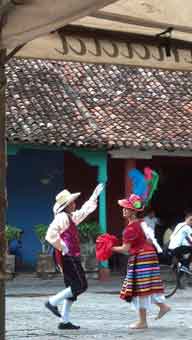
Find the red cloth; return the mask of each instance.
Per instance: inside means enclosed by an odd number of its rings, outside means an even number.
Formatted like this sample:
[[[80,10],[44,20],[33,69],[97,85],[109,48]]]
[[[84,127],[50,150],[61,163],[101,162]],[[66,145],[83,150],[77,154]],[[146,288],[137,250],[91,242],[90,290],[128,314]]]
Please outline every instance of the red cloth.
[[[147,251],[154,251],[154,246],[150,243],[147,240],[143,230],[141,226],[141,221],[138,221],[136,222],[131,223],[124,229],[123,234],[123,243],[130,244],[130,246],[129,253],[133,255],[139,254],[140,252]]]
[[[62,252],[56,249],[55,250],[54,255],[55,261],[57,266],[62,266]]]
[[[112,255],[112,248],[113,246],[117,246],[119,243],[119,241],[116,236],[106,233],[106,234],[101,235],[97,238],[96,243],[96,256],[97,260],[101,261],[105,261],[109,259]]]

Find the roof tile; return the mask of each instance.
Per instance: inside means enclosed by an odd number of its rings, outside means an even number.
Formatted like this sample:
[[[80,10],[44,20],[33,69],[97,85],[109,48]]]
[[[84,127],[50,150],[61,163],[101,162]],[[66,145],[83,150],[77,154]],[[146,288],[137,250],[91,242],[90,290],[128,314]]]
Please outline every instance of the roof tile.
[[[14,58],[7,67],[8,84],[7,93],[7,138],[10,143],[52,144],[82,147],[102,147],[107,148],[132,147],[143,150],[149,149],[174,150],[192,150],[192,72],[184,72],[168,71],[113,65],[96,65],[57,61],[18,59]]]

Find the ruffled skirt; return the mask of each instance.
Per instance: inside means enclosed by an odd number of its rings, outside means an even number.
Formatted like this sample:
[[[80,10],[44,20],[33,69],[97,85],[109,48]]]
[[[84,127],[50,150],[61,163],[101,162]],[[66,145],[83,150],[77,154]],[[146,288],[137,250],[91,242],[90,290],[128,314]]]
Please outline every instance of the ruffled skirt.
[[[153,251],[144,251],[136,255],[129,257],[128,265],[127,274],[122,286],[120,294],[120,298],[128,302],[132,302],[136,308],[150,308],[151,303],[163,303],[164,299],[163,292],[164,294],[164,289],[162,281],[160,277],[160,268],[157,254]]]

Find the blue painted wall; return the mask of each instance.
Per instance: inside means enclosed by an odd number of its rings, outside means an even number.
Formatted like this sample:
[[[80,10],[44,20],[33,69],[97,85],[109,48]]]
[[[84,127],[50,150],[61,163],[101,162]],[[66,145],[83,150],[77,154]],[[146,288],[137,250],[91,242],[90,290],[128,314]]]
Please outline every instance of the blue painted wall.
[[[64,183],[64,153],[60,151],[23,150],[12,156],[8,156],[8,171],[7,180],[8,204],[7,223],[21,228],[25,231],[22,238],[23,248],[23,258],[24,264],[30,267],[35,266],[37,255],[41,248],[40,244],[34,233],[33,228],[35,224],[43,223],[44,224],[49,224],[52,219],[52,208],[55,196],[59,191],[63,189]]]

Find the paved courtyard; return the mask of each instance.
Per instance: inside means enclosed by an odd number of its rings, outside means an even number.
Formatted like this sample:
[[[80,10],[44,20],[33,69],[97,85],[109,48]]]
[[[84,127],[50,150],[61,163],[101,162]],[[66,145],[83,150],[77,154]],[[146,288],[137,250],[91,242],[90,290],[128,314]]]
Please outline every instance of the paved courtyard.
[[[120,279],[114,278],[109,282],[101,284],[97,281],[91,281],[89,290],[79,298],[78,302],[74,304],[71,316],[74,323],[81,325],[81,329],[77,331],[62,331],[57,329],[58,319],[51,314],[43,307],[48,295],[56,292],[62,288],[62,279],[59,277],[55,279],[47,280],[42,280],[38,279],[34,276],[22,276],[22,275],[7,283],[7,315],[6,319],[7,333],[6,340],[34,339],[43,340],[75,339],[79,340],[104,339],[115,340],[120,339],[141,340],[173,340],[178,340],[182,339],[191,340],[192,328],[192,288],[182,291],[178,291],[177,295],[168,300],[172,307],[172,311],[166,316],[162,320],[156,321],[154,319],[157,312],[156,307],[151,311],[149,321],[150,329],[143,331],[134,331],[128,329],[128,325],[135,320],[135,312],[130,305],[120,300],[117,293],[120,285]]]

